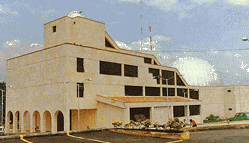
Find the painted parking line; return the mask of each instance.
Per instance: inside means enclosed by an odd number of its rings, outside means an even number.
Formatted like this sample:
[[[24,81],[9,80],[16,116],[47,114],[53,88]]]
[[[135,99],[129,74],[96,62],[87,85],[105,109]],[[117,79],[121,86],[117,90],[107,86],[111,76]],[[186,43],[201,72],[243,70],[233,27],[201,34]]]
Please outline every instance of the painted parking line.
[[[23,138],[23,135],[20,135],[20,139],[25,142],[28,143],[34,143],[32,142],[31,142]]]
[[[173,143],[182,142],[184,140],[175,140],[177,141],[165,142],[166,143]]]
[[[85,140],[94,141],[95,142],[106,143],[110,143],[112,142],[100,141],[102,140],[89,139],[81,137],[77,137],[77,136],[70,135],[69,131],[67,131],[67,136],[74,138]]]

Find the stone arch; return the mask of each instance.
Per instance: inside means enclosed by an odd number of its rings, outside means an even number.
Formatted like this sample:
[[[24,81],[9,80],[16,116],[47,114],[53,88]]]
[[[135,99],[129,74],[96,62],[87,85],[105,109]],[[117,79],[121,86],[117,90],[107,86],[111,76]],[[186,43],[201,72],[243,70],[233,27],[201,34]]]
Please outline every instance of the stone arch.
[[[52,117],[50,112],[46,110],[43,115],[43,123],[44,131],[47,132],[51,132],[52,130]]]
[[[30,115],[29,111],[25,111],[23,115],[23,131],[27,133],[31,132],[30,131]]]
[[[8,129],[10,133],[11,132],[13,131],[13,114],[10,110],[7,114],[7,121],[6,119],[7,131]]]
[[[56,124],[55,123],[57,130],[58,131],[64,131],[64,117],[62,112],[58,110],[55,114],[55,118]]]
[[[15,128],[15,130],[18,134],[19,133],[21,128],[20,123],[20,113],[21,112],[17,111],[15,113],[15,118],[14,122],[16,123],[12,124],[15,126],[12,128]]]
[[[40,132],[41,128],[40,119],[40,113],[38,111],[34,111],[33,116],[33,124],[32,122],[33,126],[33,129],[32,130],[36,132]]]

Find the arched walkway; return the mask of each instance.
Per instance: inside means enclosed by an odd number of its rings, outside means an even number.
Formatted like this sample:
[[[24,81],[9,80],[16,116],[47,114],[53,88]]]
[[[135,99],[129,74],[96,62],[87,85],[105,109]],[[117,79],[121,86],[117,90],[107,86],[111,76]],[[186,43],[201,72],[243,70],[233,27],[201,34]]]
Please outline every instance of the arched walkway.
[[[51,114],[49,111],[45,111],[43,115],[43,121],[44,131],[47,132],[51,132],[52,121]]]
[[[14,123],[15,121],[13,129],[14,128],[15,128],[15,132],[19,133],[20,131],[20,127],[21,129],[20,124],[20,113],[21,112],[17,111],[15,113],[15,118]]]
[[[13,132],[13,114],[10,110],[7,114],[7,121],[6,119],[7,130],[9,130],[9,132]]]
[[[33,124],[32,122],[33,126],[33,131],[38,132],[40,132],[41,128],[40,123],[40,113],[37,111],[36,110],[33,114]]]
[[[61,111],[57,111],[55,114],[55,119],[57,123],[57,131],[64,131],[64,117],[62,112]]]
[[[23,115],[23,130],[25,133],[29,133],[30,131],[30,113],[27,111],[25,111]]]

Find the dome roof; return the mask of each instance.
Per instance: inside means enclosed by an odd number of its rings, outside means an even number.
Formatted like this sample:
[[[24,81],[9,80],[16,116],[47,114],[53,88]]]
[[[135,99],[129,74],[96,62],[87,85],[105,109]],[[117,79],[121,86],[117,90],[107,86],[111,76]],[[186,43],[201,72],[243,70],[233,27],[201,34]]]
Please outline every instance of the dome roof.
[[[183,76],[190,85],[213,85],[220,84],[220,79],[213,65],[212,67],[208,62],[198,58],[185,57],[187,58],[181,58],[177,61],[174,63],[173,67],[176,67],[180,72],[180,73],[184,75],[185,76]]]
[[[75,17],[79,16],[84,17],[81,15],[82,11],[72,11],[72,12],[67,15],[67,16],[72,18]]]

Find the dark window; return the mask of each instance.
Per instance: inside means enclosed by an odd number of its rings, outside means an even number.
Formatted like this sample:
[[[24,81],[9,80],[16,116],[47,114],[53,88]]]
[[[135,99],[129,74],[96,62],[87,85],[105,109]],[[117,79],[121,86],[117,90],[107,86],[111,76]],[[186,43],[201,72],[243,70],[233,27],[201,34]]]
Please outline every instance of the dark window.
[[[184,93],[185,93],[185,98],[189,97],[188,96],[188,92],[187,89],[178,88],[177,91],[177,96],[179,96],[184,97]]]
[[[159,69],[157,69],[149,68],[149,73],[152,73],[153,78],[156,79],[157,79],[157,84],[160,84],[160,80]]]
[[[227,90],[227,92],[231,92],[231,90]]]
[[[52,29],[53,29],[53,33],[56,32],[56,26],[53,26]]]
[[[109,62],[100,61],[100,74],[115,75],[121,76],[121,64]]]
[[[152,60],[151,58],[144,58],[144,63],[146,63],[151,64]]]
[[[173,71],[162,70],[162,84],[167,84],[166,80],[168,79],[168,85],[174,85],[175,84],[174,80],[175,82],[174,73]]]
[[[168,96],[175,96],[175,88],[168,88]],[[167,96],[167,88],[163,88],[163,96]]]
[[[232,109],[233,108],[229,108],[230,112]]]
[[[105,47],[114,48],[109,41],[105,38]]]
[[[84,72],[84,59],[82,58],[77,58],[77,72]]]
[[[134,77],[138,77],[138,67],[136,66],[130,65],[126,65],[125,63],[124,68],[124,76]]]
[[[145,87],[145,96],[160,96],[160,87]]]
[[[154,61],[154,65],[158,65],[155,60]]]
[[[77,83],[77,97],[84,97],[84,83]]]
[[[146,119],[150,119],[150,107],[147,107],[143,108],[130,108],[130,120],[137,121],[135,122],[140,121],[144,121]]]
[[[186,86],[182,80],[177,73],[177,85],[182,86]]]
[[[143,87],[141,86],[125,86],[125,96],[142,96],[143,94]]]
[[[200,105],[189,105],[190,115],[190,116],[195,115],[200,115]]]
[[[190,98],[199,100],[199,90],[197,89],[190,89]]]
[[[173,106],[173,111],[174,117],[181,117],[185,116],[185,112],[184,114],[185,111],[184,106]]]

